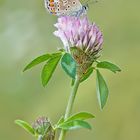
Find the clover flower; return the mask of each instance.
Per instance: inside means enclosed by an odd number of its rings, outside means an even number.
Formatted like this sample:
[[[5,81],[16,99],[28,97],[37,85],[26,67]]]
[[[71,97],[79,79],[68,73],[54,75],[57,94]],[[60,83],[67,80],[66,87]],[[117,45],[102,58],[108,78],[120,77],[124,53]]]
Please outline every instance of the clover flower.
[[[54,140],[55,133],[52,126],[50,120],[49,122],[48,118],[44,117],[40,117],[32,124],[34,125],[32,125],[37,134],[39,139],[44,140]]]
[[[72,54],[73,58],[76,60],[78,69],[77,68],[79,74],[85,73],[87,70],[98,57],[100,56],[99,51],[102,49],[103,37],[102,33],[96,25],[95,23],[90,23],[87,17],[81,18],[69,16],[64,16],[59,18],[58,17],[58,22],[54,25],[58,30],[54,32],[54,35],[60,38],[63,43],[65,51],[71,54]]]
[[[58,30],[54,32],[55,35],[61,39],[64,45],[64,47],[66,50],[67,52],[69,49],[69,47],[78,47],[86,52],[89,52],[90,50],[90,53],[101,50],[102,46],[103,40],[102,34],[98,27],[97,27],[95,23],[91,24],[88,20],[87,17],[85,17],[82,19],[81,19],[77,17],[68,16],[64,16],[59,18],[58,17],[58,21],[55,25],[55,26]]]

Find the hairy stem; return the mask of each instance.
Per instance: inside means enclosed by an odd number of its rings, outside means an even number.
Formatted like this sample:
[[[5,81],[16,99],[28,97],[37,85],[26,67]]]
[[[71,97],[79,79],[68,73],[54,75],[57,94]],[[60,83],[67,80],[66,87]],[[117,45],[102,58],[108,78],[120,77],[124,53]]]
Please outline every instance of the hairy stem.
[[[66,110],[65,114],[64,119],[66,119],[70,116],[73,106],[76,94],[80,83],[80,80],[77,76],[73,87],[69,98]],[[59,138],[59,140],[64,140],[65,139],[66,131],[65,130],[61,130]]]

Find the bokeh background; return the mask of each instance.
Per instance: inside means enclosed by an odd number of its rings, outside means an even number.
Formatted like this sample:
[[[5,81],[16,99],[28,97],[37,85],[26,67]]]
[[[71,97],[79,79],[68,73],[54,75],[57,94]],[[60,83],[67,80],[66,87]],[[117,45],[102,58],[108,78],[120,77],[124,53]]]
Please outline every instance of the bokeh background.
[[[35,139],[19,127],[14,124],[14,119],[22,119],[31,123],[34,120],[39,116],[49,116],[54,123],[55,123],[64,112],[70,90],[70,78],[58,67],[53,77],[46,88],[42,87],[40,79],[40,73],[42,65],[38,66],[30,71],[23,73],[22,70],[26,64],[36,57],[47,52],[54,52],[57,48],[62,46],[62,44],[52,33],[55,29],[53,26],[57,19],[56,17],[51,15],[44,10],[43,0],[0,0],[0,139],[3,140],[33,140]],[[140,19],[139,10],[140,0],[99,0],[99,2],[95,4],[90,4],[88,15],[91,21],[96,21],[104,33],[104,48],[101,59],[110,60],[118,65],[122,68],[122,72],[114,75],[112,72],[101,70],[105,78],[108,83],[110,91],[110,96],[108,102],[103,111],[100,111],[97,100],[95,90],[95,74],[80,86],[77,96],[73,112],[84,111],[92,112],[97,117],[92,121],[93,131],[83,130],[72,131],[67,136],[67,140],[131,140],[140,139],[140,57]]]

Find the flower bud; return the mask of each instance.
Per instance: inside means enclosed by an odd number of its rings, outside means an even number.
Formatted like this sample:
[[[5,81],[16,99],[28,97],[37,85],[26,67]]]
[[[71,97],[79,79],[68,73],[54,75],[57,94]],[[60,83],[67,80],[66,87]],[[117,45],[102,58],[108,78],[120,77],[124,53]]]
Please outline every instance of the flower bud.
[[[40,117],[33,123],[33,127],[35,130],[39,140],[54,140],[55,134],[55,132],[51,124],[51,123],[48,118],[44,117]]]

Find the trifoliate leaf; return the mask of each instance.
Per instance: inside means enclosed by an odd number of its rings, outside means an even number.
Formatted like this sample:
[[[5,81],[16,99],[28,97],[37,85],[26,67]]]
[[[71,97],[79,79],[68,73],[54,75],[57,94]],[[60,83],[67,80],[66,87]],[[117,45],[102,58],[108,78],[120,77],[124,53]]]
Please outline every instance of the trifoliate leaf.
[[[67,122],[75,120],[84,120],[96,117],[90,113],[86,112],[80,112],[71,116],[67,119],[65,121]]]
[[[118,66],[110,62],[106,61],[101,61],[103,62],[99,62],[97,65],[98,68],[102,68],[107,69],[115,73],[118,72],[122,71],[121,70]]]
[[[28,132],[33,135],[35,135],[35,131],[32,127],[31,125],[26,122],[22,120],[17,120],[14,122]]]
[[[82,128],[91,129],[91,127],[89,123],[85,121],[81,120],[72,120],[74,121],[65,122],[59,125],[58,128],[60,128],[64,130],[72,130]]]
[[[102,110],[105,105],[106,104],[109,92],[107,85],[103,77],[99,71],[98,69],[97,72],[97,82],[96,80],[97,83],[96,84],[97,92],[98,100],[101,108]]]
[[[43,86],[46,86],[50,79],[59,61],[61,57],[61,56],[60,52],[59,54],[55,54],[57,55],[53,54],[53,57],[50,58],[45,65],[42,71],[41,78],[42,78],[42,82]]]
[[[62,58],[61,61],[61,65],[63,69],[71,78],[75,79],[76,71],[76,62],[75,61],[69,53],[65,53]]]
[[[24,68],[23,72],[39,64],[48,60],[51,56],[51,54],[44,54],[46,55],[42,55],[38,57],[31,62]]]

